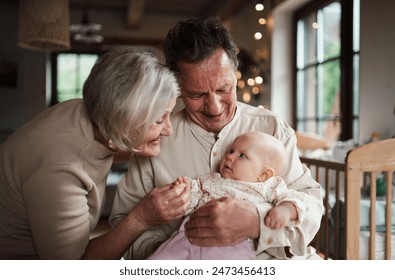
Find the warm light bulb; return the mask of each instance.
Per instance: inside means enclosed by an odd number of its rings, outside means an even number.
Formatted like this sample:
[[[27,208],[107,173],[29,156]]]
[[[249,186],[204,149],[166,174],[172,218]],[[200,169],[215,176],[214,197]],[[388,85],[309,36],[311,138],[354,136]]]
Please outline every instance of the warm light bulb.
[[[259,91],[259,87],[256,86],[252,88],[252,93],[255,95],[259,94],[260,90]]]
[[[250,86],[253,86],[255,83],[254,79],[250,78],[247,80],[247,84]]]
[[[265,25],[266,23],[266,19],[262,18],[259,18],[258,21],[260,25]]]
[[[249,103],[251,100],[251,96],[249,92],[247,91],[243,93],[242,98],[245,103]]]
[[[262,37],[262,33],[258,32],[257,31],[254,35],[254,39],[256,40],[260,40]]]
[[[263,82],[263,78],[261,76],[257,76],[255,79],[256,84],[262,84]]]
[[[264,5],[261,3],[259,3],[255,5],[256,12],[257,11],[262,11],[264,9]]]
[[[318,29],[319,28],[319,24],[316,22],[315,21],[312,25],[312,26],[314,29]]]
[[[244,88],[245,86],[245,82],[243,80],[239,80],[238,83],[238,88]]]

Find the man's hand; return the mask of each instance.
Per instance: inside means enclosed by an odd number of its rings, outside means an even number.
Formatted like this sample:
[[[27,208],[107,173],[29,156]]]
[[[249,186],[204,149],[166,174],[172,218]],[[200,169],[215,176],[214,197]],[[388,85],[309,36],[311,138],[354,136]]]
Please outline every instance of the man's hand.
[[[200,207],[191,214],[189,222],[185,226],[185,231],[189,241],[195,245],[206,246],[227,246],[237,244],[249,238],[254,239],[258,238],[260,225],[258,212],[255,206],[250,202],[238,200],[228,197],[223,197],[211,201]]]

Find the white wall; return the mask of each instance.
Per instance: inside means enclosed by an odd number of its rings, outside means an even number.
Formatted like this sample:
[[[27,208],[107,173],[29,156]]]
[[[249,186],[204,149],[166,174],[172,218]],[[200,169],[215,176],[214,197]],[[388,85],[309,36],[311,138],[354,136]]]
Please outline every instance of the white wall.
[[[395,1],[389,0],[374,1],[366,0],[361,0],[361,31],[360,42],[361,46],[360,77],[360,112],[359,143],[365,143],[372,132],[379,132],[383,138],[389,138],[395,134],[395,116],[393,115],[395,107],[395,58],[394,54],[395,46],[395,19],[392,12],[395,7]],[[292,22],[291,13],[311,0],[287,0],[276,8],[273,19],[274,23],[273,29],[272,48],[272,109],[279,114],[290,123],[292,123],[292,83],[292,75],[291,46]]]
[[[395,8],[395,1],[391,0],[383,0],[377,1],[365,0],[361,0],[361,58],[360,65],[361,69],[360,76],[360,141],[365,142],[373,131],[381,134],[382,138],[388,138],[395,135],[395,57],[395,18],[393,12]]]

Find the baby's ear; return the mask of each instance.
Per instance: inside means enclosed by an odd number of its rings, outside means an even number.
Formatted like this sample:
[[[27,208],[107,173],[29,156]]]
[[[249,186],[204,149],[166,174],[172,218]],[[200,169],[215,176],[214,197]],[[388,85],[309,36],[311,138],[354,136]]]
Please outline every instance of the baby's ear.
[[[262,182],[273,176],[275,176],[275,172],[273,168],[267,167],[262,171],[262,172],[258,178],[258,181],[261,182]]]

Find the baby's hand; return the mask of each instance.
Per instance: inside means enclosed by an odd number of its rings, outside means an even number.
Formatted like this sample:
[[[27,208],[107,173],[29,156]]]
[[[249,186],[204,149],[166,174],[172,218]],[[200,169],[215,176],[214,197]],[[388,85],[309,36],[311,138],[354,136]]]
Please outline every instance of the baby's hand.
[[[273,207],[267,214],[265,218],[265,225],[270,228],[273,229],[277,229],[275,230],[281,229],[287,225],[289,223],[291,216],[290,211],[289,213],[288,208],[280,204],[280,205]]]
[[[177,186],[181,184],[185,184],[185,187],[189,187],[189,188],[191,187],[191,183],[189,179],[186,177],[178,177],[173,183],[174,186]]]

